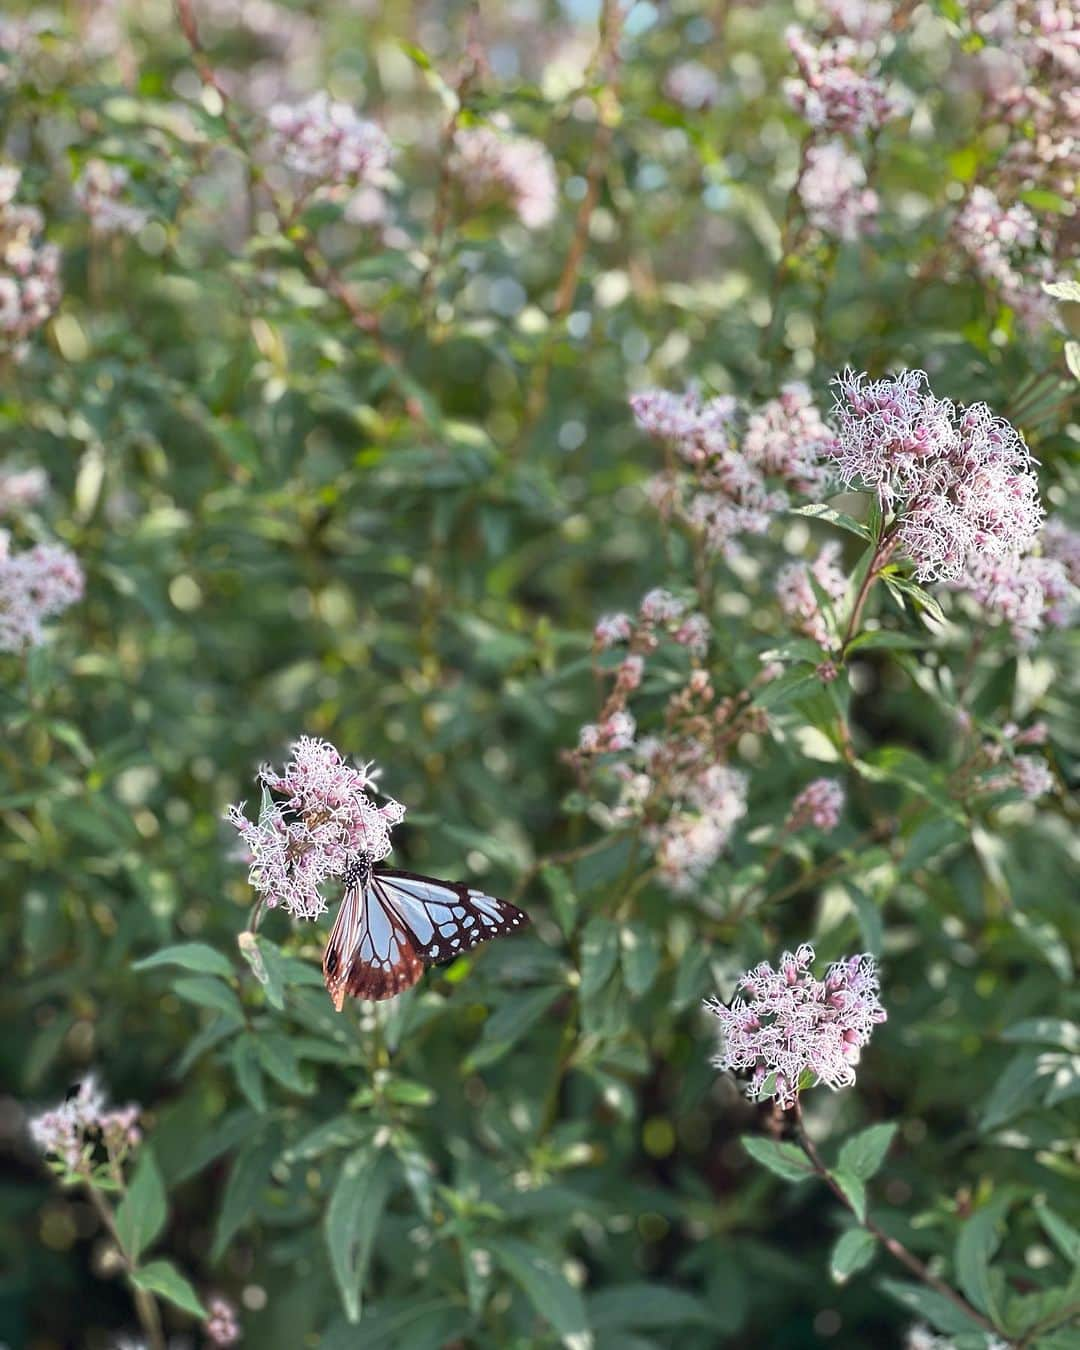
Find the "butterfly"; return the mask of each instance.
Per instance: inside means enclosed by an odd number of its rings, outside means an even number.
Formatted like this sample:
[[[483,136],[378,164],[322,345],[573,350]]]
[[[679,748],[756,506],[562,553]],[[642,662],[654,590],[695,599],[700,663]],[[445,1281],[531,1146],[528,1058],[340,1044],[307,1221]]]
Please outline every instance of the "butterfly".
[[[529,922],[528,914],[511,904],[461,883],[447,882],[410,872],[373,866],[370,856],[361,853],[344,874],[345,892],[328,942],[323,963],[324,982],[336,1010],[341,1011],[346,995],[373,1001],[391,998],[417,983],[426,966],[449,961],[483,941],[518,930]]]

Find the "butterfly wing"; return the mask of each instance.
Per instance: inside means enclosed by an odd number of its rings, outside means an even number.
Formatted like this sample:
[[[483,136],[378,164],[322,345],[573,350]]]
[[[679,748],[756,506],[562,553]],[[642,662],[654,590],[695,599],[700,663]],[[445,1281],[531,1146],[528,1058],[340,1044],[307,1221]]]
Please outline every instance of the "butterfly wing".
[[[517,931],[529,923],[528,915],[513,904],[489,895],[464,883],[453,883],[405,871],[380,868],[372,874],[371,887],[386,910],[393,913],[407,932],[412,947],[427,965],[449,961],[483,941]]]
[[[327,945],[323,963],[324,982],[337,1011],[341,1011],[346,995],[373,1001],[390,998],[415,984],[422,974],[424,966],[400,917],[376,890],[372,880],[365,886],[354,884],[345,893]]]

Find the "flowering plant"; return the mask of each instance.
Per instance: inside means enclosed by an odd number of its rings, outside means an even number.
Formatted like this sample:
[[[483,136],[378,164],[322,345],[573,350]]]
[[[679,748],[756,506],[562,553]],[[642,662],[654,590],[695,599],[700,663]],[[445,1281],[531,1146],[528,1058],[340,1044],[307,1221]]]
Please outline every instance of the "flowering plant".
[[[0,843],[5,1006],[1,1342],[13,1345],[147,1345],[589,1347],[820,1345],[1072,1350],[1078,1322],[1076,780],[1080,280],[1075,265],[1077,22],[1070,5],[1029,0],[602,5],[418,6],[303,0],[125,0],[45,7],[15,0],[0,18]]]

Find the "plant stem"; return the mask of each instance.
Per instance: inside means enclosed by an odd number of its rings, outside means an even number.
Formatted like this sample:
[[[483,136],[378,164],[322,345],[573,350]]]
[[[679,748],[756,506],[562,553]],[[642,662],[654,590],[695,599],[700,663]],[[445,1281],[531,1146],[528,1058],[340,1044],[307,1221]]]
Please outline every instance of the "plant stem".
[[[132,1282],[131,1287],[137,1315],[151,1350],[166,1350],[166,1344],[156,1300],[150,1292],[140,1288]],[[127,1253],[116,1229],[113,1213],[100,1191],[87,1180],[85,1187],[92,1204],[115,1243],[129,1277],[134,1275],[136,1266]]]
[[[865,603],[873,585],[896,545],[896,536],[892,529],[887,529],[882,535],[856,596],[852,611],[842,642],[842,651],[846,652],[847,647],[857,633]]]
[[[797,1099],[793,1111],[798,1142],[817,1174],[828,1186],[861,1226],[876,1237],[889,1253],[923,1283],[953,1304],[969,1318],[990,1334],[997,1335],[997,1329],[992,1322],[976,1310],[962,1295],[936,1276],[906,1247],[897,1239],[886,1233],[878,1224],[868,1217],[860,1218],[849,1200],[826,1166],[805,1127],[800,1103]]]

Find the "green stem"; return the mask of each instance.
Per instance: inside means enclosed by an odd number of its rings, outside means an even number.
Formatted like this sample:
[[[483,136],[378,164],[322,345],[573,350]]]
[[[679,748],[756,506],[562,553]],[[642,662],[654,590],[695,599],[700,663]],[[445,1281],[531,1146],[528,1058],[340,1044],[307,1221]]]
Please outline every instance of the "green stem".
[[[167,1350],[159,1311],[156,1301],[150,1292],[137,1286],[133,1279],[137,1266],[126,1251],[117,1231],[113,1213],[101,1193],[91,1182],[87,1181],[85,1187],[92,1204],[115,1243],[129,1277],[137,1316],[151,1350]]]
[[[894,526],[883,533],[858,591],[852,611],[842,642],[842,651],[846,654],[847,647],[857,633],[865,604],[873,585],[895,547],[897,541]]]

